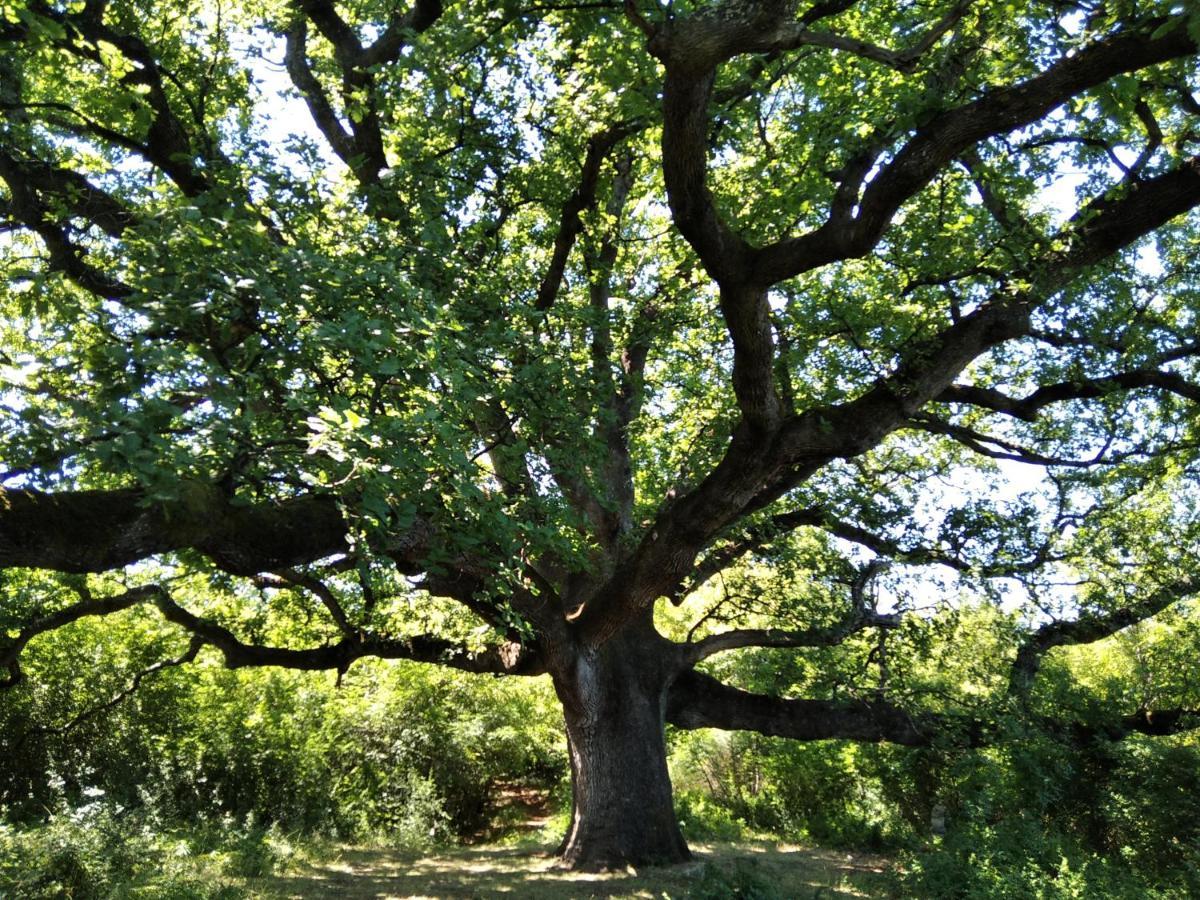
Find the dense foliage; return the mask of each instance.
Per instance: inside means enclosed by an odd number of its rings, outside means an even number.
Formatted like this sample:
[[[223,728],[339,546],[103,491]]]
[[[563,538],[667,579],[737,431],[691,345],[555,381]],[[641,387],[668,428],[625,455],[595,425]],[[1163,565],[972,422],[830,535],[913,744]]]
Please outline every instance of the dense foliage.
[[[878,845],[920,843],[937,808],[954,824],[938,856],[910,868],[927,891],[1037,891],[1106,877],[1108,864],[1176,881],[1196,866],[1189,798],[1164,806],[1193,769],[1200,691],[1194,672],[1200,531],[1199,9],[1173,0],[967,0],[464,3],[438,0],[0,0],[0,707],[10,751],[0,777],[8,818],[21,823],[100,795],[115,808],[407,842],[480,828],[497,778],[569,773],[572,802],[563,858],[584,869],[688,858],[674,803],[666,730],[723,729],[729,738],[670,736],[687,821]],[[377,659],[552,681],[491,702],[500,687],[379,666]],[[959,876],[954,852],[978,843],[974,882]],[[549,704],[561,706],[565,750],[547,736]],[[780,746],[767,738],[894,745]],[[1153,851],[1139,833],[1179,840]]]

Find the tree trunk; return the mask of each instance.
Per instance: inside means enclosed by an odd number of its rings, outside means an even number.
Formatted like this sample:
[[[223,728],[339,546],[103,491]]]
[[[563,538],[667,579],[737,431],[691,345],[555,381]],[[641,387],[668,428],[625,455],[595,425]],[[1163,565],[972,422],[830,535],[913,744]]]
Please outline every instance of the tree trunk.
[[[571,762],[573,797],[573,819],[559,852],[568,867],[586,870],[602,870],[637,865],[678,863],[691,857],[676,820],[666,758],[664,730],[665,693],[669,685],[667,663],[671,656],[655,634],[638,639],[617,636],[598,650],[580,649],[566,670],[554,673],[555,687],[563,703]]]

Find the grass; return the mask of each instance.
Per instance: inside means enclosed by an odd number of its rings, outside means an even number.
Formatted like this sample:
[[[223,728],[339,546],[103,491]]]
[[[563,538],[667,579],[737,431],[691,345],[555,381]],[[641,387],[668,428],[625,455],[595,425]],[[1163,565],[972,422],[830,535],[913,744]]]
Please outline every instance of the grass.
[[[265,900],[312,900],[335,897],[357,900],[395,898],[517,898],[524,900],[584,900],[588,898],[665,898],[704,897],[787,898],[821,900],[886,896],[887,861],[881,857],[791,846],[762,841],[744,841],[693,845],[694,861],[680,865],[600,874],[573,873],[558,868],[549,846],[484,846],[449,850],[426,856],[381,849],[338,847],[294,865],[286,874],[246,880],[247,889]]]

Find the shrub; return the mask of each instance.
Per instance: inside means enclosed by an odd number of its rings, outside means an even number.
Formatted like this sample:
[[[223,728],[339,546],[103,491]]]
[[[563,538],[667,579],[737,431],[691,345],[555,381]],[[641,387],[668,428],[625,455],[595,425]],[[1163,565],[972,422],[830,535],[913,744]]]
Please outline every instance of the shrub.
[[[711,840],[728,841],[737,840],[745,836],[747,830],[746,825],[735,817],[732,812],[705,794],[697,791],[676,792],[675,803],[676,816],[685,837],[689,840]]]

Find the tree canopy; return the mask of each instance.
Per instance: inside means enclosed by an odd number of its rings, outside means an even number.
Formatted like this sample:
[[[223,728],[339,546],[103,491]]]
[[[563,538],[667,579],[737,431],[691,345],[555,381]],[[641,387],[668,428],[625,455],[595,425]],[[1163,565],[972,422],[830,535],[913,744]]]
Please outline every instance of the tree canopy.
[[[672,813],[662,745],[663,722],[812,739],[989,742],[1009,712],[1073,735],[1165,734],[1200,725],[1195,687],[1135,697],[1122,709],[1090,720],[1037,695],[1038,669],[1054,648],[1097,641],[1163,612],[1193,610],[1200,540],[1200,279],[1200,110],[1196,80],[1200,14],[1192,3],[971,0],[476,3],[187,0],[0,3],[0,212],[5,228],[0,358],[0,666],[14,687],[26,644],[54,628],[145,604],[181,631],[176,665],[212,648],[228,665],[343,670],[365,656],[423,661],[481,673],[551,676],[567,717],[577,815],[562,852],[579,866],[686,856]],[[888,646],[930,639],[913,621],[970,603],[992,604],[1011,674],[975,705],[933,706],[889,666]],[[751,693],[715,677],[712,658],[724,652],[839,646],[857,664],[825,697]]]

